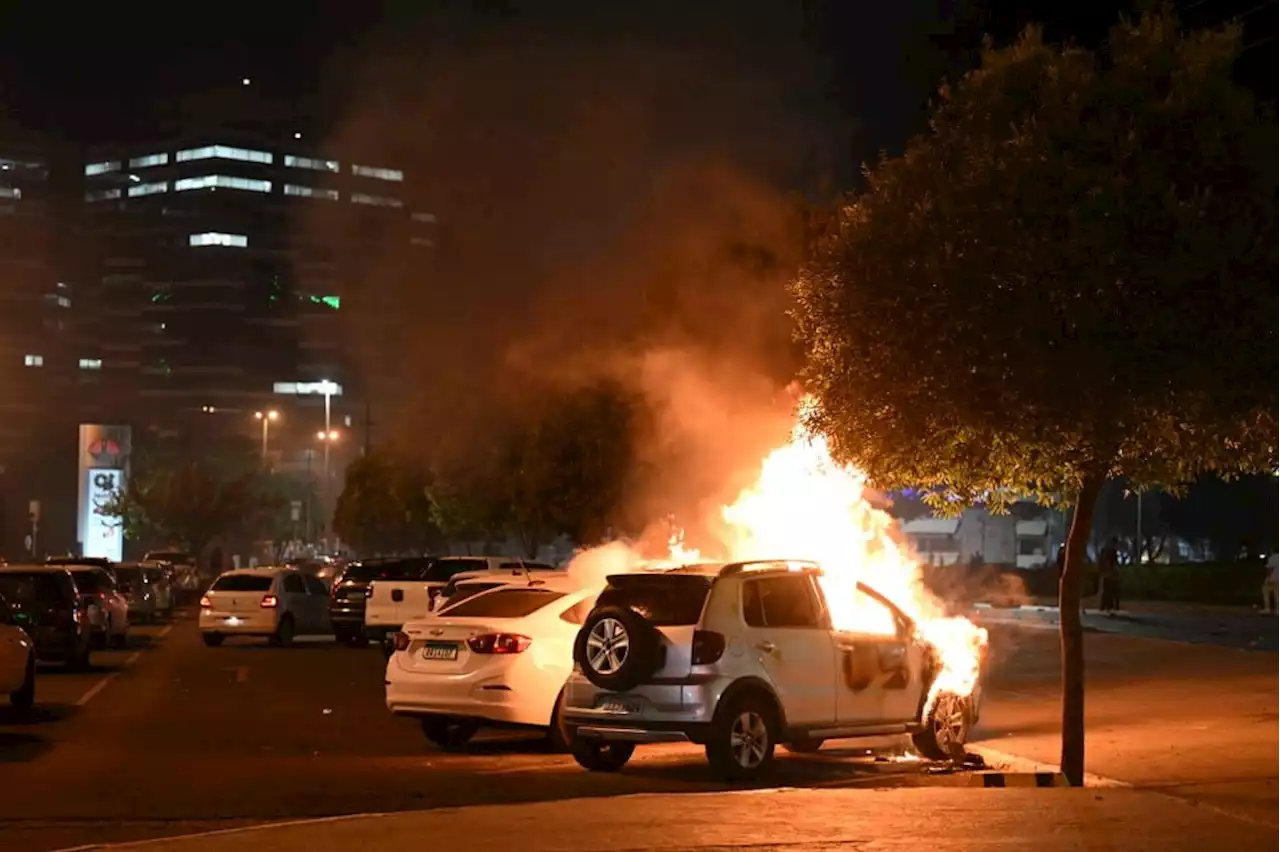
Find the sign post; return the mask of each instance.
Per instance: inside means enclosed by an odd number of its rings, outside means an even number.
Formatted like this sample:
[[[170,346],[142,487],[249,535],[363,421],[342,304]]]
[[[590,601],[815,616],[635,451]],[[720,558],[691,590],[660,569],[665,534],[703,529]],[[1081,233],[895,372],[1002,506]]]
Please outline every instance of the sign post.
[[[123,425],[79,424],[79,495],[77,519],[77,530],[83,556],[105,558],[120,562],[123,556],[122,520],[106,514],[107,506],[126,485],[131,449],[131,428]]]

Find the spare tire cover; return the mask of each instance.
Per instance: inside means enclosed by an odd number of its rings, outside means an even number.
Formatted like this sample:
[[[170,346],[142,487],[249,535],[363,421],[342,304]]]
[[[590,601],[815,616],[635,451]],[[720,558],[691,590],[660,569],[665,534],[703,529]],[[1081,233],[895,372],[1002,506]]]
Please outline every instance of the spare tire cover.
[[[656,629],[641,615],[629,608],[617,606],[606,606],[593,610],[584,623],[575,640],[574,657],[586,678],[596,686],[613,691],[627,691],[640,684],[661,666],[661,640]]]

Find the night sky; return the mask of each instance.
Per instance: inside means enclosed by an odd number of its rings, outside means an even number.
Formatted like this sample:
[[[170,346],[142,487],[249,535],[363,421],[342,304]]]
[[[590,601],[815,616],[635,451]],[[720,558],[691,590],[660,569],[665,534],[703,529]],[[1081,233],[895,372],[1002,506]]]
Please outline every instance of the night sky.
[[[312,139],[362,152],[383,149],[373,161],[404,168],[414,181],[412,205],[442,214],[441,267],[417,277],[410,292],[387,292],[387,303],[418,320],[398,350],[412,365],[460,361],[511,373],[511,364],[576,364],[620,340],[687,341],[786,373],[790,334],[780,282],[796,265],[795,200],[825,201],[856,182],[860,165],[922,129],[938,80],[973,67],[985,33],[1006,44],[1028,21],[1045,21],[1049,37],[1096,45],[1130,3],[991,0],[722,0],[609,3],[592,0],[489,0],[485,2],[221,2],[214,4],[59,4],[9,1],[0,12],[0,100],[13,122],[80,145],[154,137],[165,116],[203,116],[202,93],[235,91],[244,76],[253,79],[254,96],[279,105]],[[1185,19],[1200,26],[1244,15],[1250,82],[1275,95],[1275,0],[1182,0]],[[487,382],[457,370],[451,377],[468,393]],[[364,283],[381,287],[372,265]]]

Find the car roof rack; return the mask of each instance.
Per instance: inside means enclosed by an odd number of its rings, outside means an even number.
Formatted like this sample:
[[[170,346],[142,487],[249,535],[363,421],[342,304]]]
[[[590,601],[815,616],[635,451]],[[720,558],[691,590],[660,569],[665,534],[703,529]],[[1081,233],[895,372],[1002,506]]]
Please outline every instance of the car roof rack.
[[[734,562],[724,566],[717,575],[723,577],[746,573],[769,571],[790,572],[821,573],[820,565],[816,561],[810,560],[788,559],[763,559]]]

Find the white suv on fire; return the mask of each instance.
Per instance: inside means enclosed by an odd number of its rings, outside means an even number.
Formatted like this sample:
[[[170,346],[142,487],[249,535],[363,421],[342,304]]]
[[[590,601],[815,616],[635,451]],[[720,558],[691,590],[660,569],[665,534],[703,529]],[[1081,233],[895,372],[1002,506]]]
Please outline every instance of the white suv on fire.
[[[638,742],[689,741],[705,746],[708,761],[720,775],[732,779],[755,777],[769,766],[778,742],[794,752],[815,752],[826,739],[909,734],[922,755],[936,760],[957,756],[977,718],[981,686],[966,697],[943,692],[926,712],[926,700],[939,666],[937,652],[918,636],[911,619],[876,591],[858,583],[856,604],[881,624],[896,625],[893,635],[834,631],[815,562],[763,561],[611,576],[574,642],[574,670],[565,687],[561,718],[577,763],[592,771],[617,771],[627,762]]]

